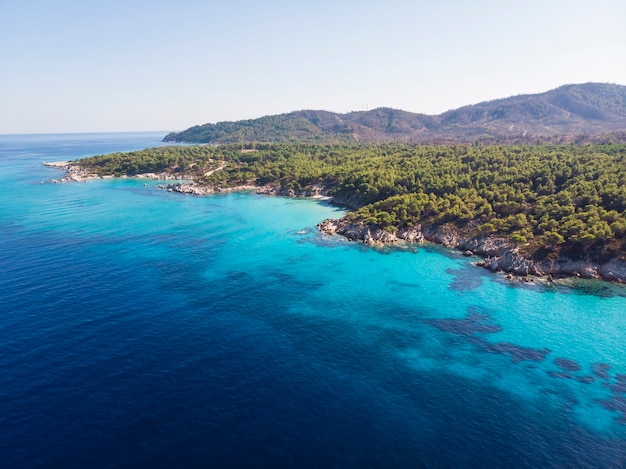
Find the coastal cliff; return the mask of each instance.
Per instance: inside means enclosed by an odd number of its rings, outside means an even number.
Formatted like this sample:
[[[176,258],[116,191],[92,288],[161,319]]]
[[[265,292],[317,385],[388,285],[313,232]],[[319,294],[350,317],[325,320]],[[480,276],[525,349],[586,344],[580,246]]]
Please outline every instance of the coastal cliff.
[[[329,235],[341,235],[352,241],[357,241],[374,246],[393,245],[401,242],[418,243],[428,242],[463,251],[465,255],[476,255],[482,257],[476,264],[494,272],[504,272],[519,276],[579,277],[589,279],[601,279],[615,282],[626,283],[626,260],[612,259],[606,262],[598,262],[589,257],[575,260],[566,256],[558,255],[551,259],[537,260],[524,257],[520,252],[520,248],[506,239],[492,236],[477,236],[466,238],[452,225],[443,225],[435,227],[417,225],[403,228],[394,233],[390,233],[379,227],[359,222],[352,223],[344,219],[326,219],[317,225],[322,232]]]

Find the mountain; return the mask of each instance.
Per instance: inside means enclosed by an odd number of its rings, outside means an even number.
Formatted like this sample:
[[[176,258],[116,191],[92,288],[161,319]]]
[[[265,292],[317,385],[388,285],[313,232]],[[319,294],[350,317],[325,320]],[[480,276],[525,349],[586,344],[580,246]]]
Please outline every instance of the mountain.
[[[437,115],[419,114],[388,108],[342,114],[325,111],[305,110],[254,119],[194,126],[182,132],[168,134],[163,141],[195,143],[303,142],[317,143],[332,142],[411,141],[427,143],[512,142],[518,143],[539,141],[572,142],[590,141],[611,134],[610,138],[621,140],[626,139],[626,86],[598,83],[588,83],[563,86],[540,94],[520,95],[466,106]]]

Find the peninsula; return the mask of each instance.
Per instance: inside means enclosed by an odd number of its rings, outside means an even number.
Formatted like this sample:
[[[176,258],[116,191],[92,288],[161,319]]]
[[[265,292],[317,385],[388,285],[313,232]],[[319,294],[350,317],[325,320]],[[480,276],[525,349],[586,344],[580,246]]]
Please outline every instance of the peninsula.
[[[323,232],[374,245],[427,241],[463,250],[466,255],[481,256],[478,264],[491,270],[509,272],[516,275],[577,276],[626,283],[626,144],[513,146],[509,145],[428,145],[397,143],[342,144],[294,144],[248,143],[232,145],[167,146],[139,151],[96,156],[62,164],[75,179],[97,177],[144,176],[191,180],[161,186],[167,190],[198,195],[235,190],[256,190],[263,193],[290,196],[329,196],[335,202],[353,210],[340,220],[325,220],[318,225]]]

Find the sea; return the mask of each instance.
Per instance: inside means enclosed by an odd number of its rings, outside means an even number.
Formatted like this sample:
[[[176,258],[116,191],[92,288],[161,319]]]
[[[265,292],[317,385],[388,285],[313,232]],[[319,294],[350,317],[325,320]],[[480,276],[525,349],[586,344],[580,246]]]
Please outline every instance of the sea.
[[[347,213],[323,200],[274,197],[245,192],[196,197],[159,189],[162,182],[131,178],[94,180],[82,183],[52,183],[64,173],[41,163],[158,146],[165,132],[127,133],[0,136],[0,467],[125,468],[147,467],[492,468],[621,468],[626,467],[626,288],[597,281],[519,282],[481,269],[459,253],[431,245],[376,249],[318,232],[317,222]]]

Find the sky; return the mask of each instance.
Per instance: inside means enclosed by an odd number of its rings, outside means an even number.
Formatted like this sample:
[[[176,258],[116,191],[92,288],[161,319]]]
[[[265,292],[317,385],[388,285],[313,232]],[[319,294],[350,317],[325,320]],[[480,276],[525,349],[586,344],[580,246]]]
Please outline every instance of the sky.
[[[361,111],[382,106],[435,115],[468,104],[520,94],[543,92],[565,84],[599,82],[626,85],[626,3],[622,0],[531,0],[521,1],[462,0],[289,0],[203,0],[107,0],[0,0],[0,134],[180,130],[200,124],[253,118],[305,109],[318,109],[338,112]]]

